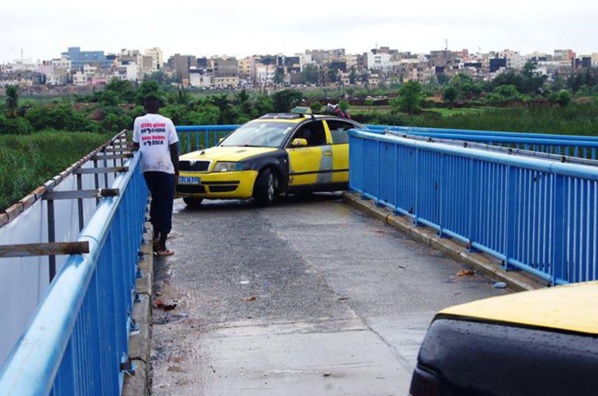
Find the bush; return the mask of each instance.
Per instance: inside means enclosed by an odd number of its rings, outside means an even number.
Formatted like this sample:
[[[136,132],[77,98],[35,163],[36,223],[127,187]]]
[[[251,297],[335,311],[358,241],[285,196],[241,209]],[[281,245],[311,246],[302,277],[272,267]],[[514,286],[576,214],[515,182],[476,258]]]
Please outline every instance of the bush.
[[[0,135],[29,135],[33,130],[31,124],[25,119],[20,117],[12,118],[7,118],[0,114]]]
[[[0,136],[0,210],[4,211],[12,204],[21,199],[30,192],[67,168],[93,150],[109,140],[114,134],[109,134],[58,132],[45,131],[41,133],[35,133],[28,136]]]
[[[31,124],[36,131],[47,130],[47,129],[67,131],[95,131],[98,129],[91,119],[87,118],[83,112],[75,110],[70,103],[63,103],[56,106],[41,106],[33,108],[26,113],[26,118]]]

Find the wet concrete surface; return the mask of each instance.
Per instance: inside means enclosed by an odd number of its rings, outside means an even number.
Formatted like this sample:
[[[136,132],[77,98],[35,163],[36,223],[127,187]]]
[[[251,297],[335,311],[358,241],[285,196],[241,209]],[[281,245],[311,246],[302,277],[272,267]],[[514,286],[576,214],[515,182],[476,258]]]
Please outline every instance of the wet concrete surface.
[[[251,203],[236,201],[207,201],[198,209],[188,209],[180,199],[175,201],[174,225],[169,245],[177,254],[154,261],[154,305],[152,323],[151,393],[159,395],[406,395],[420,343],[435,312],[447,306],[507,293],[506,289],[493,289],[493,281],[436,251],[415,241],[399,231],[343,203],[339,194],[319,194],[288,198],[269,208],[255,208]]]

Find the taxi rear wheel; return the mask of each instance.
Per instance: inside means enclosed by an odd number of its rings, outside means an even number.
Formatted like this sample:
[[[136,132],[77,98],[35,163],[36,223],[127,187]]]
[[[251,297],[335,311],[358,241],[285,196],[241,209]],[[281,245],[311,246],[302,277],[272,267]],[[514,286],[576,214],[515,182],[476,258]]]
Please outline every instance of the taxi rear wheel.
[[[200,206],[203,200],[204,199],[198,198],[188,197],[184,197],[183,200],[186,205],[190,207],[195,207],[195,208]]]
[[[255,203],[259,206],[268,206],[272,204],[275,200],[278,194],[278,179],[275,173],[270,169],[265,169],[259,174],[254,187],[254,197]]]

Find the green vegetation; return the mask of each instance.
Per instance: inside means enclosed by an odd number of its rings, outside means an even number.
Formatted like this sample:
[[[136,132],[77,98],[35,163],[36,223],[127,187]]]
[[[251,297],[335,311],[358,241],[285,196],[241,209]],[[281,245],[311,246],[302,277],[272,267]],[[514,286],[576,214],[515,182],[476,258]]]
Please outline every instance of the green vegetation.
[[[394,81],[375,85],[369,83],[367,74],[359,75],[353,67],[349,76],[350,84],[362,80],[363,86],[344,86],[339,80],[337,70],[320,69],[315,65],[307,65],[303,71],[304,82],[311,86],[300,89],[280,89],[266,93],[270,87],[262,86],[253,90],[200,91],[176,87],[162,72],[155,73],[138,86],[129,81],[113,80],[101,90],[85,95],[45,98],[22,98],[16,85],[6,87],[4,100],[0,101],[0,210],[23,196],[123,129],[131,129],[135,117],[143,114],[142,101],[147,94],[158,94],[163,104],[161,113],[171,118],[176,125],[241,124],[269,112],[287,111],[296,106],[309,106],[316,112],[324,110],[327,103],[337,103],[355,119],[361,123],[460,129],[508,131],[584,135],[598,135],[598,73],[593,69],[582,70],[566,79],[558,77],[552,82],[538,71],[531,61],[520,71],[508,70],[491,81],[481,81],[462,73],[450,77],[440,74],[425,82],[411,81]],[[281,84],[282,77],[277,68],[276,83]],[[335,82],[321,87],[322,82]]]
[[[18,136],[8,135],[0,136],[0,211],[6,210],[12,204],[23,198],[27,194],[66,169],[93,150],[109,140],[115,134],[75,133],[46,131],[43,133],[26,136]]]

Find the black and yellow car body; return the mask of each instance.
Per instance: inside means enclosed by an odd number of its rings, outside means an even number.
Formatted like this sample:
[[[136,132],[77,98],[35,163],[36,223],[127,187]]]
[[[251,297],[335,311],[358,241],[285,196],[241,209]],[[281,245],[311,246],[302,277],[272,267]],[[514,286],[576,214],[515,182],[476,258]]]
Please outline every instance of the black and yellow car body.
[[[598,395],[598,281],[577,284],[566,285],[490,298],[452,307],[439,312],[433,320],[420,348],[417,365],[413,373],[410,391],[411,396],[495,395]]]
[[[189,205],[198,205],[205,199],[253,199],[257,205],[264,206],[272,204],[279,195],[303,192],[336,191],[347,189],[349,180],[349,147],[347,130],[355,128],[363,130],[364,126],[352,120],[332,115],[323,115],[288,113],[270,113],[242,125],[214,147],[185,154],[180,157],[180,171],[176,194]]]

